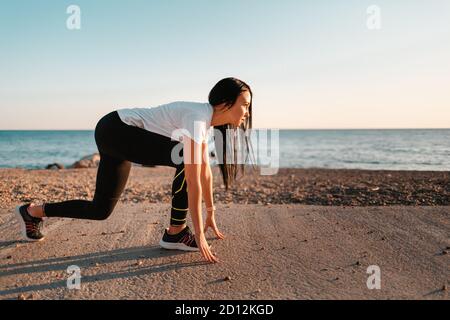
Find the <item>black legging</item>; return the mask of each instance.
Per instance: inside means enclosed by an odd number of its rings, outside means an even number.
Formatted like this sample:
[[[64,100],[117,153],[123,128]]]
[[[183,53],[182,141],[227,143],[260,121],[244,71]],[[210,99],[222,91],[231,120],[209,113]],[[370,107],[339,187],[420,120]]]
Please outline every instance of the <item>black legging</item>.
[[[188,210],[187,184],[184,173],[184,163],[176,164],[171,157],[172,149],[180,143],[168,137],[126,124],[120,118],[116,110],[101,118],[95,129],[95,139],[101,158],[97,173],[95,194],[92,201],[80,200],[72,200],[61,202],[44,204],[44,212],[47,217],[61,217],[96,220],[105,220],[111,215],[126,185],[132,162],[145,165],[155,165],[175,167],[176,170],[172,185],[172,203],[170,225],[181,225],[185,223]],[[182,160],[183,150],[179,144],[179,154]]]

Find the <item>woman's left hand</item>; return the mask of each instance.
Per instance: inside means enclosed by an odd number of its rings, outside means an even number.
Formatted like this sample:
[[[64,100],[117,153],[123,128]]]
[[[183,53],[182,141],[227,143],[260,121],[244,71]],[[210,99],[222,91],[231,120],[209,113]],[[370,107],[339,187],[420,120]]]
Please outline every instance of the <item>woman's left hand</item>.
[[[206,234],[207,229],[210,227],[211,227],[216,235],[217,239],[224,239],[225,237],[218,229],[215,221],[215,217],[214,214],[212,214],[208,213],[206,218],[205,223],[204,233]]]

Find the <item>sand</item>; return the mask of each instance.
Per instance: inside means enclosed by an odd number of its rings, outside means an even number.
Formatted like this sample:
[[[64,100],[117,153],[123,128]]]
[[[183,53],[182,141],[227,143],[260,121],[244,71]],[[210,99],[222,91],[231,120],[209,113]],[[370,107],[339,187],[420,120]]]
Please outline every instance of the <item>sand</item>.
[[[13,208],[25,198],[50,199],[86,192],[80,186],[89,186],[95,179],[95,170],[88,169],[52,171],[38,170],[1,170],[2,184],[10,186],[10,193],[4,194],[0,212],[0,299],[17,299],[19,295],[32,299],[448,299],[449,280],[450,205],[419,206],[415,205],[307,205],[296,202],[268,204],[268,199],[275,199],[275,192],[256,198],[262,203],[239,203],[241,195],[232,194],[231,200],[227,200],[227,195],[216,191],[217,223],[227,239],[217,240],[210,231],[206,237],[221,261],[215,265],[204,262],[200,254],[164,250],[157,246],[164,228],[168,225],[170,208],[165,188],[170,185],[171,168],[132,168],[128,192],[107,221],[87,221],[67,219],[48,219],[45,223],[46,240],[39,243],[28,243],[21,241],[17,224],[12,215]],[[310,182],[298,188],[307,188],[315,183],[327,189],[337,185],[346,187],[360,182],[349,180],[358,173],[341,171],[288,170],[282,176],[259,180],[260,188],[265,183],[284,180],[285,186],[295,173],[295,178]],[[447,190],[441,183],[449,173],[420,173],[416,175],[391,172],[398,180],[414,185],[427,185],[428,190],[441,188],[443,195]],[[381,289],[367,289],[367,267],[377,264],[381,271]],[[82,273],[80,290],[67,288],[67,267],[77,265]],[[29,185],[31,193],[11,182],[25,177],[27,181],[17,185]],[[326,195],[311,190],[311,194],[326,200]],[[371,180],[386,183],[383,179],[375,180],[380,173],[373,173]],[[374,196],[377,201],[393,201],[388,198],[384,199]],[[147,187],[145,179],[150,179],[152,187]],[[22,190],[22,194],[15,194],[13,190]]]
[[[207,264],[198,253],[188,253],[162,250],[157,245],[168,219],[169,206],[158,204],[120,204],[111,218],[104,222],[66,219],[50,219],[46,221],[46,239],[39,243],[20,242],[16,223],[8,210],[1,209],[0,250],[0,299],[16,299],[21,294],[37,299],[448,299],[448,291],[442,290],[449,280],[449,255],[443,253],[450,243],[449,207],[337,207],[290,205],[260,205],[218,204],[217,220],[227,239],[217,241],[210,232],[207,238],[221,261],[216,264]],[[67,288],[67,268],[72,265],[79,265],[82,275],[80,290]],[[381,289],[367,289],[367,268],[371,265],[379,265],[381,272]]]
[[[235,186],[226,193],[224,188],[218,167],[213,167],[214,183],[214,202],[249,204],[283,204],[294,203],[311,205],[356,206],[419,205],[450,206],[450,172],[430,171],[419,172],[415,171],[373,171],[367,170],[297,169],[281,168],[276,175],[264,176],[257,171],[251,171],[244,177],[240,177]],[[0,169],[0,208],[9,208],[15,203],[22,202],[63,201],[69,199],[93,199],[97,168],[87,169],[41,170],[9,169]],[[134,166],[131,171],[129,179],[121,199],[123,203],[168,203],[171,198],[171,183],[176,169],[167,167],[146,168]]]

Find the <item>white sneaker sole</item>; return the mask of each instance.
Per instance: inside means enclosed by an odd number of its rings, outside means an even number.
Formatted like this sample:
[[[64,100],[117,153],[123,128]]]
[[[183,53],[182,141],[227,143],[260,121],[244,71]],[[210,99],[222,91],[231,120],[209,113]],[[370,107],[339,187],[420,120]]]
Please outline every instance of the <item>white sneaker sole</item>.
[[[45,237],[44,237],[40,239],[33,239],[28,237],[26,233],[26,226],[24,221],[20,212],[20,207],[21,207],[20,205],[15,208],[15,216],[17,221],[18,221],[21,231],[24,240],[31,242],[39,242],[45,239]]]
[[[176,243],[166,242],[162,240],[160,240],[159,245],[163,248],[169,250],[176,250],[189,251],[193,252],[195,251],[199,251],[199,249],[194,247],[190,247],[183,243]]]

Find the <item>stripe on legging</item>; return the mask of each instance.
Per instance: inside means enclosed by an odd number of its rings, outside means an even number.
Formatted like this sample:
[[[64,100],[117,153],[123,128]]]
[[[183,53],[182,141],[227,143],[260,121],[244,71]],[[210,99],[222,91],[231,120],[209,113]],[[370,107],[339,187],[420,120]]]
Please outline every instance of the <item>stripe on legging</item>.
[[[181,209],[173,207],[172,208],[172,209],[180,211],[188,211],[189,209],[190,208],[185,209]]]
[[[181,219],[176,219],[172,217],[171,220],[180,221],[185,221],[186,219],[187,218]]]
[[[180,190],[181,191],[184,185],[185,179],[185,178],[184,176],[180,189],[179,189],[173,194],[177,194]]]

